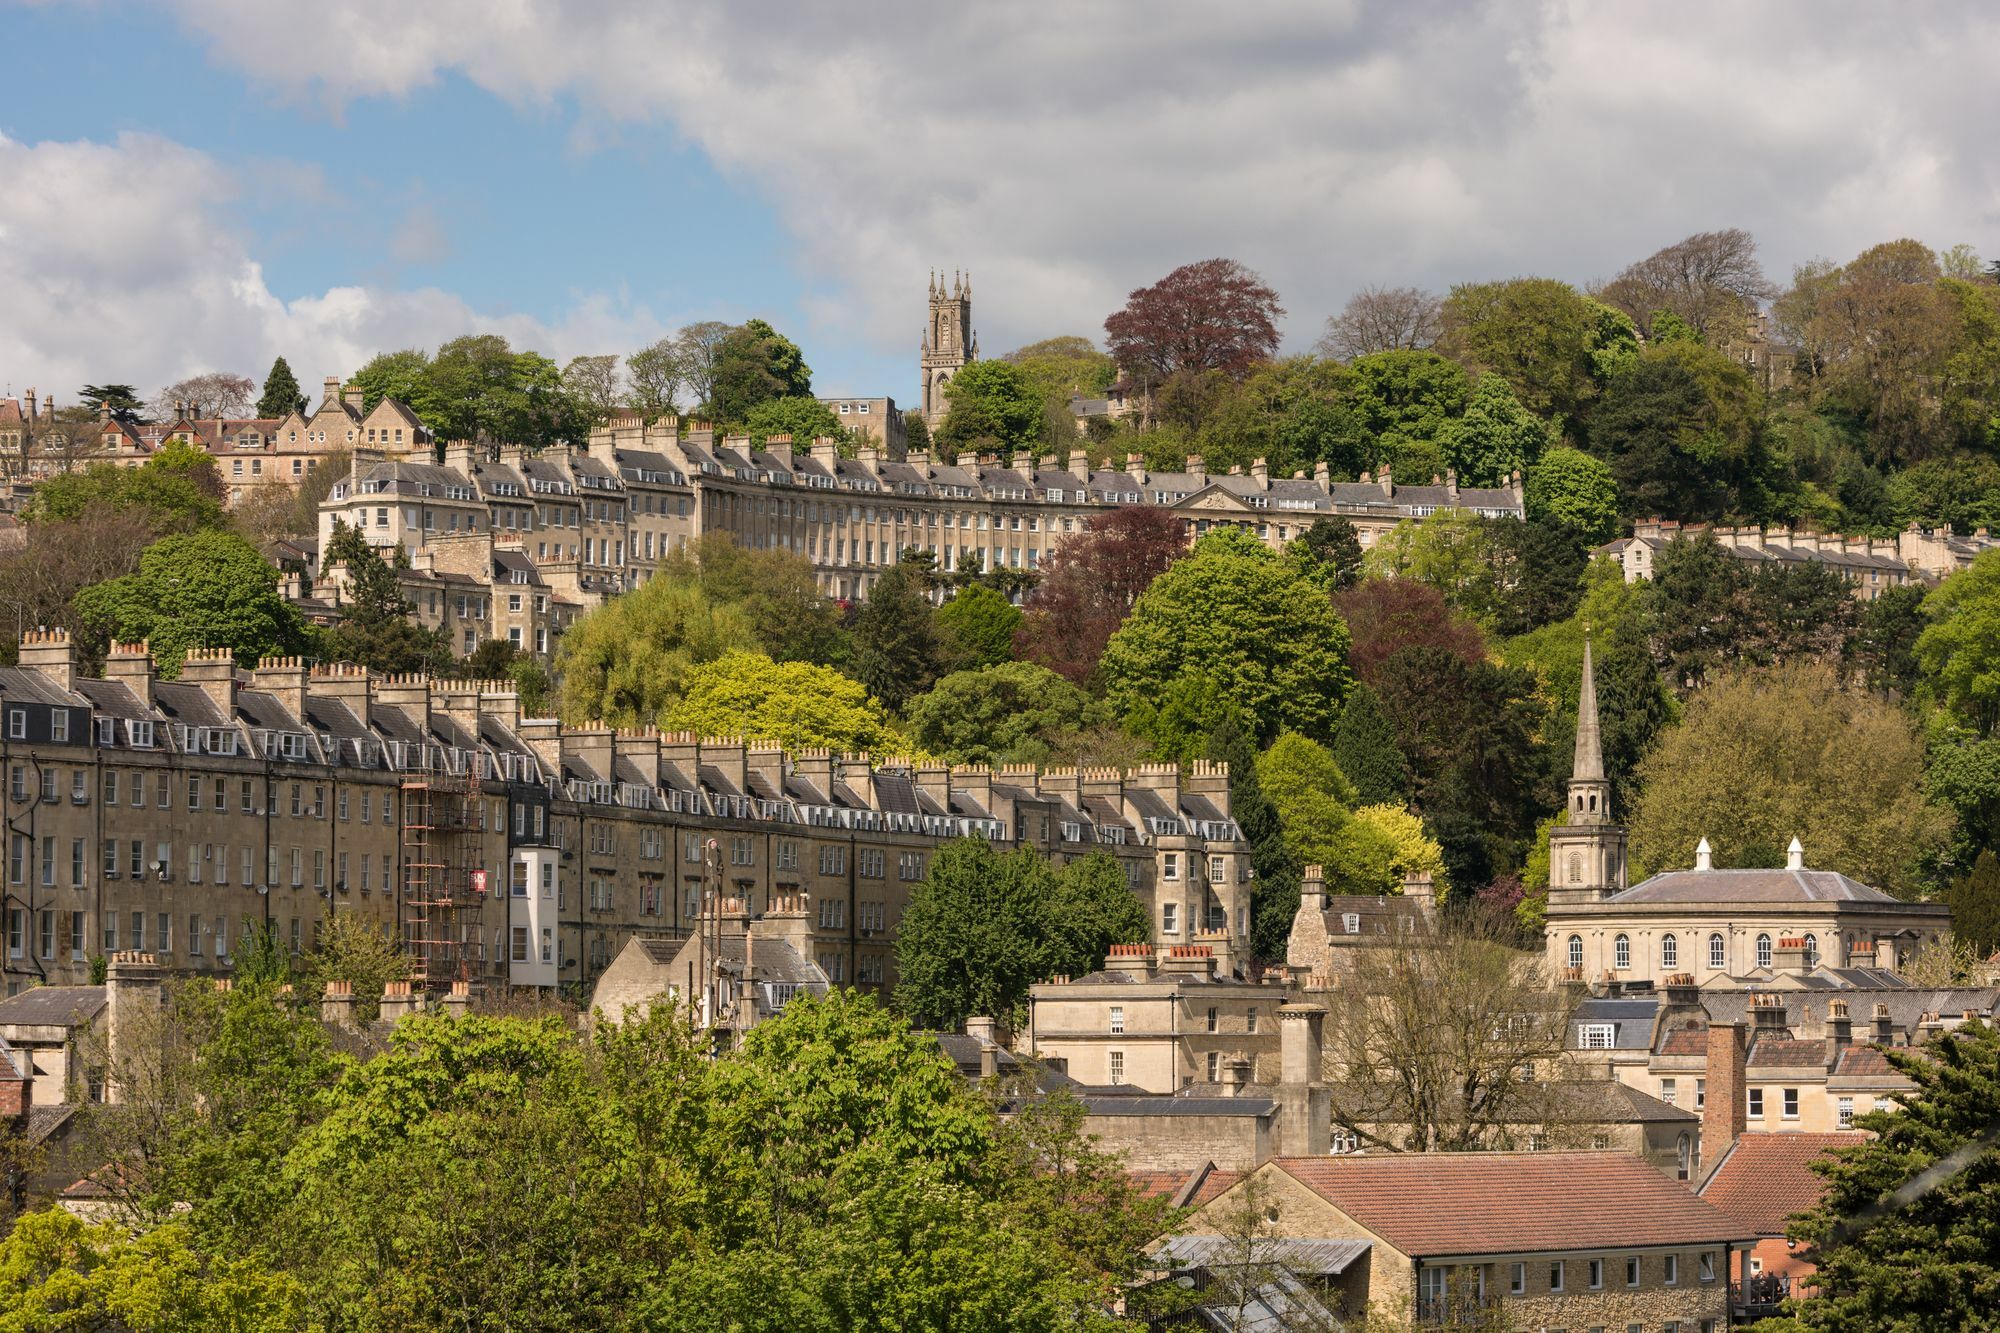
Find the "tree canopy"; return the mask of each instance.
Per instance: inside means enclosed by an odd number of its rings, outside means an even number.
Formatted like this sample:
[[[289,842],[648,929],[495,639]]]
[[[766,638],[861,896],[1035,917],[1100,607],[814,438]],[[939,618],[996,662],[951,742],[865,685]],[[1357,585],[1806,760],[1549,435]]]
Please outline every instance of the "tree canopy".
[[[162,676],[175,677],[190,648],[229,648],[246,669],[268,655],[299,655],[309,651],[313,636],[297,610],[278,592],[279,575],[253,546],[231,531],[206,530],[166,536],[145,549],[134,573],[81,589],[74,598],[78,614],[96,642],[148,640]]]
[[[693,669],[733,651],[752,650],[759,646],[749,617],[737,606],[712,598],[695,580],[661,574],[581,618],[561,638],[556,660],[561,687],[560,711],[573,725],[600,720],[620,727],[656,724],[686,690]]]
[[[1120,365],[1156,383],[1176,373],[1214,371],[1239,374],[1274,354],[1280,342],[1275,320],[1285,314],[1275,291],[1250,270],[1233,260],[1216,258],[1180,266],[1152,286],[1133,290],[1123,308],[1105,319],[1108,351]]]
[[[861,684],[830,668],[801,662],[777,663],[757,652],[731,651],[713,660],[694,665],[682,676],[680,697],[666,707],[659,721],[663,727],[711,736],[731,736],[775,740],[788,749],[828,748],[837,753],[885,752],[893,748],[893,734],[881,710]]]

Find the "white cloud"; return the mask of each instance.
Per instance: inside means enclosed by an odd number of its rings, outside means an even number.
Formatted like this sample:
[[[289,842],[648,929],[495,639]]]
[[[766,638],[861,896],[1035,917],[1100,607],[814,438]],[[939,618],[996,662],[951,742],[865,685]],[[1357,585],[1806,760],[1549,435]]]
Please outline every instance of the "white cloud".
[[[591,117],[668,126],[774,199],[798,238],[808,273],[840,290],[848,329],[890,348],[909,342],[916,282],[936,263],[975,271],[987,347],[1066,330],[1094,332],[1125,291],[1184,261],[1225,253],[1259,268],[1284,293],[1299,342],[1356,287],[1376,281],[1448,282],[1531,270],[1589,280],[1694,230],[1742,224],[1761,236],[1774,271],[1820,252],[1842,258],[1875,241],[1910,233],[1940,246],[1988,235],[2000,220],[1988,130],[2000,108],[2000,17],[1986,10],[1839,4],[1744,5],[1725,0],[1667,6],[1347,3],[954,6],[908,0],[849,5],[618,4],[607,0],[429,0],[165,0],[228,61],[254,73],[285,70],[282,95],[341,100],[402,93],[452,72],[510,100],[575,99]],[[333,59],[297,60],[301,32],[310,48]]]
[[[286,302],[273,293],[248,242],[230,223],[229,208],[243,194],[235,175],[202,152],[152,136],[126,135],[111,143],[18,143],[0,135],[0,247],[0,362],[17,392],[33,386],[67,403],[87,381],[131,382],[143,395],[184,375],[218,368],[261,377],[275,354],[285,354],[304,384],[352,371],[379,349],[435,344],[473,329],[501,332],[518,344],[566,355],[606,345],[637,346],[659,333],[663,323],[606,295],[580,294],[554,324],[503,312],[482,312],[444,290],[344,286]]]

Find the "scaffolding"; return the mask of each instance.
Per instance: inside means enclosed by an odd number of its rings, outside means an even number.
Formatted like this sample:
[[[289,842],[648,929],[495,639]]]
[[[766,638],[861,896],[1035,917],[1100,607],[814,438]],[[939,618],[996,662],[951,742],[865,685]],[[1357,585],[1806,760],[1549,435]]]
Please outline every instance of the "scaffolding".
[[[410,981],[417,990],[445,990],[455,981],[472,981],[482,953],[478,909],[485,896],[475,825],[482,808],[479,780],[474,766],[468,763],[462,775],[439,773],[402,780],[404,892],[403,899],[403,940],[411,961]],[[467,940],[468,922],[473,936]]]

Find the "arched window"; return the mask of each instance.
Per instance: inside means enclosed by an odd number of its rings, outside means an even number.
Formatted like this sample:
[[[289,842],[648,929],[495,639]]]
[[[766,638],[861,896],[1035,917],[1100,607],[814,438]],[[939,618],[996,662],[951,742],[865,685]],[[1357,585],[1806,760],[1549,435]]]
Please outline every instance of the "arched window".
[[[1580,853],[1573,852],[1568,856],[1567,867],[1568,882],[1575,884],[1582,882],[1582,857]]]
[[[1691,1135],[1682,1132],[1677,1141],[1677,1179],[1687,1181],[1691,1178],[1692,1156],[1692,1148]]]
[[[1676,935],[1668,934],[1661,939],[1661,966],[1666,969],[1678,968],[1678,947]]]
[[[1722,969],[1725,965],[1725,944],[1724,937],[1719,933],[1713,933],[1708,940],[1708,966],[1712,969]]]
[[[1567,944],[1568,967],[1581,969],[1583,962],[1583,942],[1580,936],[1572,934],[1568,939]]]
[[[1806,935],[1804,939],[1804,947],[1805,963],[1808,968],[1816,967],[1819,962],[1820,951],[1816,936]]]
[[[1626,935],[1620,934],[1615,937],[1614,944],[1614,968],[1621,970],[1629,969],[1631,961],[1630,941]]]
[[[1772,940],[1769,934],[1760,933],[1755,940],[1756,964],[1760,967],[1769,967],[1772,963]]]

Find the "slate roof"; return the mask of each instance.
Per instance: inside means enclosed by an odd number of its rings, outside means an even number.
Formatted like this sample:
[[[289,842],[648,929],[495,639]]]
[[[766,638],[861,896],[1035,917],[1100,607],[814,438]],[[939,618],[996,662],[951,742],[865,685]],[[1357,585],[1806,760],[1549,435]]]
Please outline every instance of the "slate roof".
[[[1270,1098],[1246,1096],[1232,1097],[1187,1097],[1167,1095],[1090,1095],[1081,1098],[1092,1115],[1192,1117],[1213,1116],[1264,1116],[1276,1110],[1277,1102]]]
[[[1924,906],[1903,902],[1835,871],[1768,869],[1723,869],[1703,871],[1687,870],[1663,872],[1604,900],[1607,904],[1685,903],[1804,903],[1845,902],[1892,905],[1903,908]]]
[[[1196,1268],[1240,1266],[1246,1264],[1279,1266],[1299,1276],[1327,1277],[1339,1275],[1372,1249],[1372,1242],[1363,1240],[1260,1237],[1252,1239],[1247,1257],[1241,1240],[1217,1235],[1182,1235],[1169,1238],[1155,1253],[1182,1266]]]
[[[1752,1231],[1636,1156],[1599,1152],[1483,1153],[1281,1158],[1274,1165],[1401,1252],[1416,1258],[1462,1254],[1538,1252],[1708,1243],[1752,1238]]]
[[[1836,1150],[1866,1141],[1871,1136],[1858,1131],[1819,1133],[1751,1133],[1737,1137],[1700,1190],[1700,1197],[1728,1215],[1737,1225],[1763,1238],[1785,1235],[1787,1217],[1818,1205],[1827,1183],[1809,1165]]]
[[[105,986],[35,986],[0,1001],[0,1025],[68,1026],[91,1019],[103,1009],[107,1001],[107,991]]]

